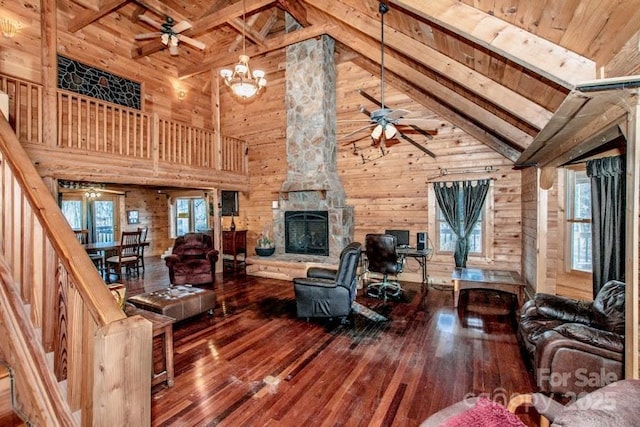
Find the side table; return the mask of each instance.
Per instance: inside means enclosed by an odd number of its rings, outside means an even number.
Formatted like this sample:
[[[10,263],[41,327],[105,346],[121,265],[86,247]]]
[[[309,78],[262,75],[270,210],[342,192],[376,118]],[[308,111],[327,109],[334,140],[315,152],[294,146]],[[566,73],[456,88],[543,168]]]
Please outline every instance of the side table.
[[[156,373],[154,365],[152,360],[152,386],[166,381],[168,387],[174,386],[174,367],[173,324],[176,319],[156,313],[138,308],[131,304],[127,303],[124,310],[127,316],[139,315],[152,323],[152,334],[153,338],[160,337],[163,342],[163,348],[164,370]]]

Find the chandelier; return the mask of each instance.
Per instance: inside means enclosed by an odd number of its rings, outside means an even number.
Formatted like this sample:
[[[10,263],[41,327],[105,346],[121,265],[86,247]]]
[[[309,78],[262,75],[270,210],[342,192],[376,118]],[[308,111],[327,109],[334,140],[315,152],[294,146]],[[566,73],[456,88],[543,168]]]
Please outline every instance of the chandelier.
[[[230,87],[233,93],[240,98],[247,99],[252,97],[261,91],[262,88],[266,86],[267,82],[265,78],[265,72],[257,69],[252,72],[249,65],[249,56],[246,55],[245,17],[244,0],[243,1],[243,19],[242,30],[243,52],[239,57],[239,61],[235,66],[234,70],[227,69],[223,69],[219,72],[226,85]]]
[[[98,198],[102,195],[99,191],[94,188],[88,188],[84,194],[86,198],[93,199]]]

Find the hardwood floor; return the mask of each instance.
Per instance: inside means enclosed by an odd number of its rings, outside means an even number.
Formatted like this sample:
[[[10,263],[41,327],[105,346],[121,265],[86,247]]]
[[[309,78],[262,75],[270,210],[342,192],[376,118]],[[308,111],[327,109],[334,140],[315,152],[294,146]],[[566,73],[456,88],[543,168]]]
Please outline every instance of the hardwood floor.
[[[175,387],[159,385],[152,390],[152,426],[416,426],[431,414],[469,395],[483,395],[504,404],[514,394],[533,392],[535,385],[532,375],[524,366],[514,333],[514,316],[509,314],[513,300],[510,295],[487,291],[463,292],[459,309],[453,309],[452,290],[429,289],[427,295],[421,294],[419,284],[405,283],[404,299],[398,302],[385,302],[359,295],[357,302],[389,318],[387,322],[376,322],[360,314],[353,314],[348,323],[296,319],[293,289],[291,282],[224,273],[217,276],[215,286],[217,303],[213,317],[205,314],[174,324],[175,356]],[[168,273],[162,261],[148,258],[143,278],[125,280],[130,295],[168,286]],[[532,408],[518,413],[526,425],[537,426],[537,416]],[[153,352],[159,358],[160,348],[157,344]]]

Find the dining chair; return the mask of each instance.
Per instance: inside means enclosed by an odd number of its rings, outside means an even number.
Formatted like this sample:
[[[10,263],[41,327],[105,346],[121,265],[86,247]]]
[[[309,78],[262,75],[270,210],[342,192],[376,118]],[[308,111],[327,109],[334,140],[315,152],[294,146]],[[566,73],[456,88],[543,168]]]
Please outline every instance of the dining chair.
[[[121,235],[121,241],[119,246],[116,251],[116,255],[110,257],[106,259],[106,263],[107,271],[106,270],[107,281],[110,282],[110,276],[112,272],[121,279],[122,275],[122,268],[125,268],[129,276],[134,268],[137,276],[139,272],[139,251],[141,231],[123,231]]]
[[[144,261],[144,250],[145,246],[141,244],[145,242],[146,242],[148,231],[148,227],[144,226],[146,227],[138,227],[137,231],[138,230],[141,233],[140,238],[139,252],[138,256],[139,256],[138,268],[141,268],[144,275],[145,266]]]
[[[105,260],[103,252],[99,251],[90,251],[92,252],[87,252],[89,257],[100,272],[104,269]],[[86,229],[80,229],[78,230],[73,230],[79,242],[83,245],[89,243],[89,231]]]

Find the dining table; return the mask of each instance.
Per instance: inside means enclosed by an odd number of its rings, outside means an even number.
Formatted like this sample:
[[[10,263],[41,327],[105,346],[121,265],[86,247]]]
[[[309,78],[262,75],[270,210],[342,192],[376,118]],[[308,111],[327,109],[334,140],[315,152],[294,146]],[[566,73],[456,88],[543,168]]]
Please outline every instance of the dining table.
[[[121,245],[121,241],[109,241],[105,242],[98,242],[83,244],[83,248],[88,252],[106,251],[115,251],[119,249]],[[140,245],[145,247],[149,246],[150,242],[149,241],[139,242]]]

